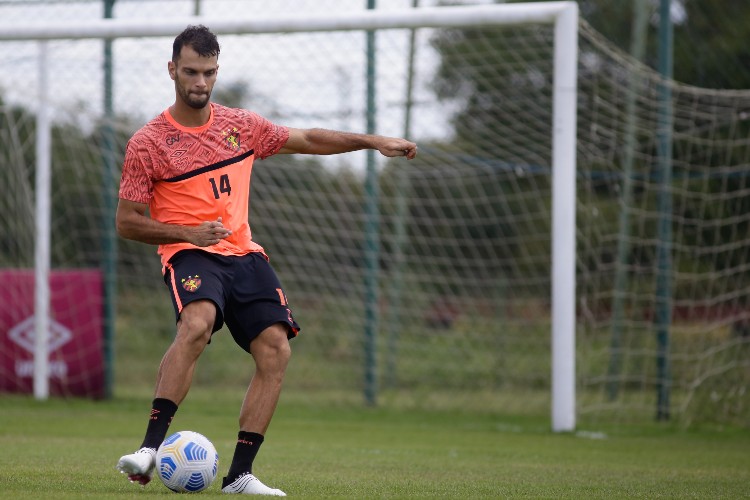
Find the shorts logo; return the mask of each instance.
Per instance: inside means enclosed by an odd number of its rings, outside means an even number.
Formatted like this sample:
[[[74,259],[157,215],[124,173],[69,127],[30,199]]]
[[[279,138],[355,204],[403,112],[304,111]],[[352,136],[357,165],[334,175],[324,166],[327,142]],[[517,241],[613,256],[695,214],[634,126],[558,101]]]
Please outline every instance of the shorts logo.
[[[188,278],[182,278],[181,282],[184,289],[189,292],[195,292],[201,285],[201,281],[200,276],[196,275],[194,276],[188,276]]]

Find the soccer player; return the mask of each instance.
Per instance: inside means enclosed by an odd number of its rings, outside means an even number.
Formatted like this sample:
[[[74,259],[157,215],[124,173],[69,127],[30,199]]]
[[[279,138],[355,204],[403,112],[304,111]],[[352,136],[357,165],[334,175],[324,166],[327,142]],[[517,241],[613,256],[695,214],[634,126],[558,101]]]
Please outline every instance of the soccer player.
[[[251,170],[255,159],[263,159],[275,154],[306,154],[329,155],[365,149],[377,150],[385,156],[413,159],[418,151],[415,143],[399,138],[316,129],[298,129],[277,125],[250,111],[225,107],[209,101],[218,74],[220,46],[215,35],[204,26],[188,26],[174,41],[168,71],[175,88],[175,103],[135,133],[128,143],[122,173],[115,227],[121,237],[157,245],[163,268],[163,277],[176,313],[176,337],[162,358],[144,439],[138,451],[121,457],[116,467],[132,481],[144,485],[150,481],[155,464],[155,451],[164,439],[175,412],[188,393],[196,362],[213,335],[225,322],[236,343],[253,357],[256,368],[240,410],[238,439],[231,464],[222,485],[222,492],[284,496],[284,491],[267,487],[252,474],[252,465],[274,413],[291,352],[289,342],[301,329],[294,319],[286,295],[262,247],[252,239],[248,215]]]

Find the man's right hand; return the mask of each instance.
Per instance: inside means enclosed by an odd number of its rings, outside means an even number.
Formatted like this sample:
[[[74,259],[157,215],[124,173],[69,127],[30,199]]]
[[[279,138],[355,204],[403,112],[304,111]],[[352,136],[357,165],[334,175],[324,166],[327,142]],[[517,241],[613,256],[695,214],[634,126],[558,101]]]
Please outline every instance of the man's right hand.
[[[191,237],[189,242],[199,247],[205,247],[217,244],[222,240],[230,236],[233,233],[223,225],[221,216],[215,221],[206,221],[197,226],[193,227],[190,231]]]

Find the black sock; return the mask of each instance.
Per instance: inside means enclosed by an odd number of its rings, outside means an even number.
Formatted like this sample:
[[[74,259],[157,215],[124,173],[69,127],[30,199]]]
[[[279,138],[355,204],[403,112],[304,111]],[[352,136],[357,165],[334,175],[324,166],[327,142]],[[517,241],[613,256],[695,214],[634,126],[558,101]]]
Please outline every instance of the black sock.
[[[260,447],[264,440],[264,436],[253,432],[239,431],[238,438],[232,462],[229,470],[222,484],[222,488],[229,484],[242,474],[246,472],[252,472],[252,465]]]
[[[173,417],[179,407],[169,399],[157,398],[152,401],[152,407],[145,436],[141,447],[145,447],[158,449],[165,438]]]

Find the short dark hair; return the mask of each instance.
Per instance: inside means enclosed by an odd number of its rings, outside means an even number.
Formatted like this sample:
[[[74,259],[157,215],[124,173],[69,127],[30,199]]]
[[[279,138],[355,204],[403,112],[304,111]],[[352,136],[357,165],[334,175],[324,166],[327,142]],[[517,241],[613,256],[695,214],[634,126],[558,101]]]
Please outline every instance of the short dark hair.
[[[218,56],[220,52],[220,47],[216,35],[203,25],[190,25],[175,38],[173,44],[172,61],[176,62],[179,58],[183,46],[190,46],[202,57]]]

